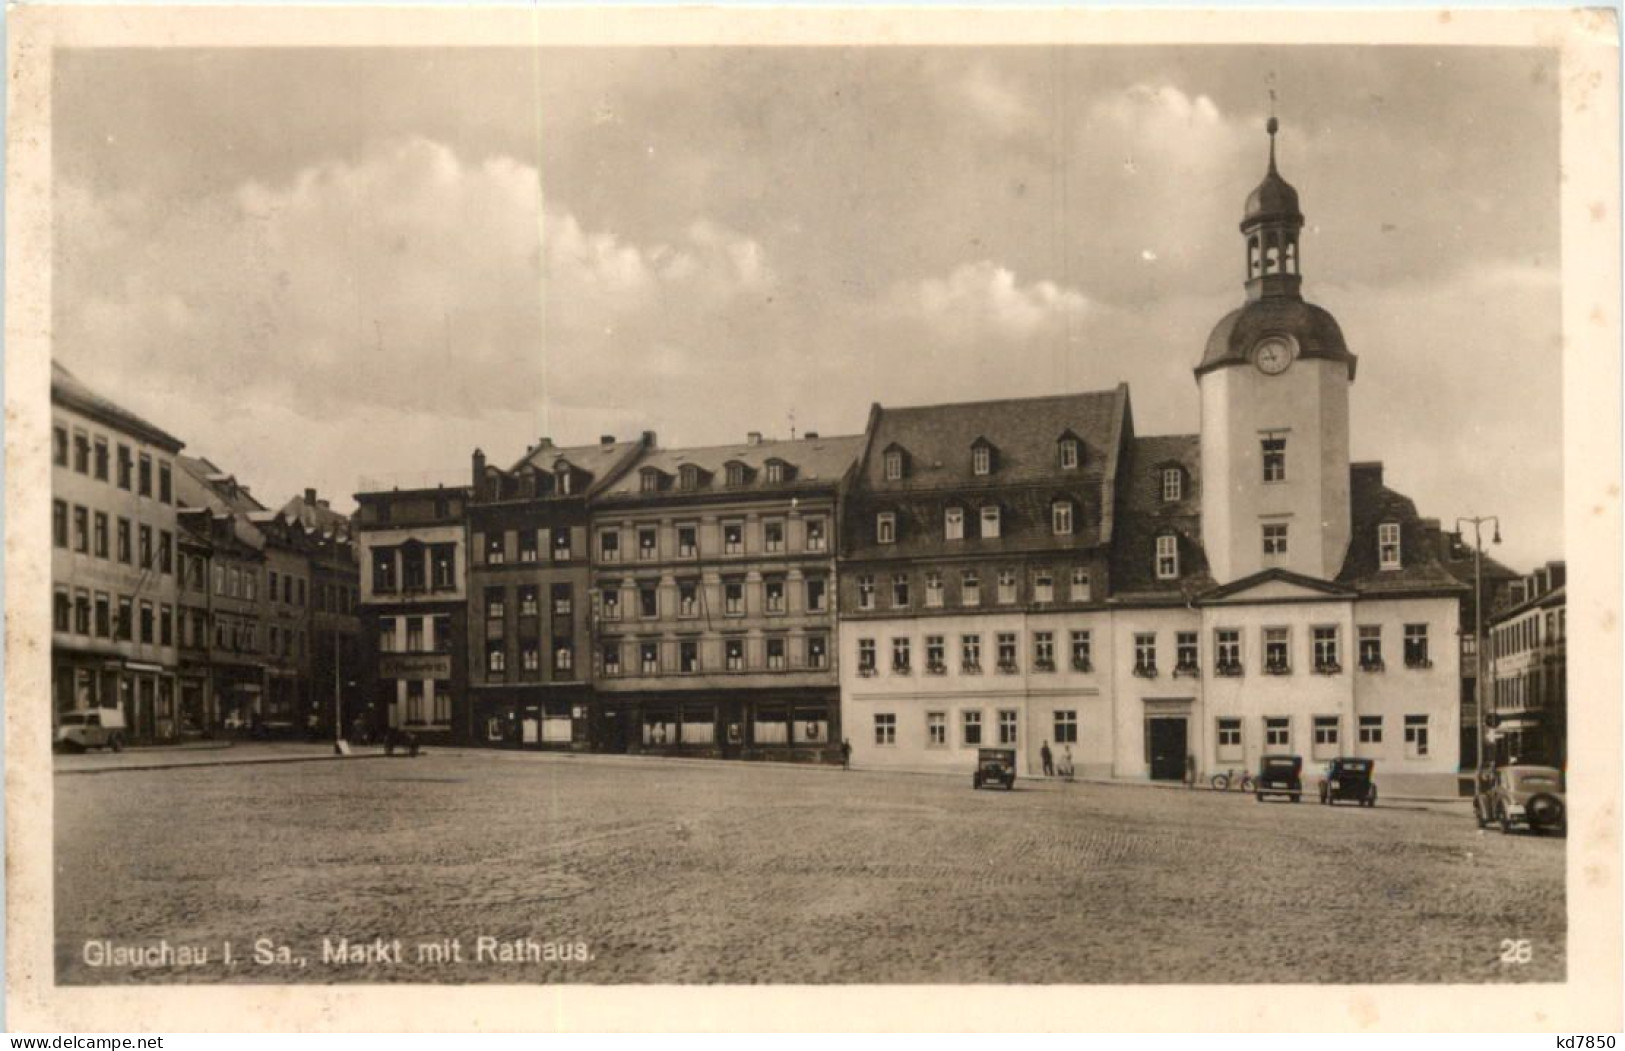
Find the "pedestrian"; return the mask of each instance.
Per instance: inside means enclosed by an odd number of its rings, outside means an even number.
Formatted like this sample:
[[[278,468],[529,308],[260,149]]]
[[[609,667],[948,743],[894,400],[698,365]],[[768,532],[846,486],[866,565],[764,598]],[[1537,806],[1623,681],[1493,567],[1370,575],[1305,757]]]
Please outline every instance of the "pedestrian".
[[[1194,789],[1197,780],[1196,773],[1196,759],[1195,755],[1188,752],[1185,765],[1185,781],[1187,788]]]
[[[844,770],[850,770],[851,745],[849,739],[843,738],[840,748],[841,757]]]
[[[1042,743],[1040,754],[1043,774],[1046,776],[1054,776],[1055,772],[1052,753],[1046,738]]]
[[[1068,745],[1064,751],[1061,763],[1060,772],[1062,777],[1069,782],[1074,779],[1074,767],[1071,747]]]

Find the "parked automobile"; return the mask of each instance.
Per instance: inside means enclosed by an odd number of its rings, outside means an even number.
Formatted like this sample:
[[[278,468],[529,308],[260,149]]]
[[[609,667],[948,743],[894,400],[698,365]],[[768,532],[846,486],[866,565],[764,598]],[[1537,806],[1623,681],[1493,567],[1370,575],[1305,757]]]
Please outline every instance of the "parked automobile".
[[[124,744],[125,724],[123,711],[117,708],[73,710],[62,714],[55,732],[54,745],[65,750],[82,751],[92,748],[108,748],[115,752],[122,751]]]
[[[1265,756],[1261,759],[1259,776],[1255,779],[1255,794],[1257,801],[1261,802],[1268,796],[1288,796],[1294,804],[1301,800],[1302,790],[1302,756]]]
[[[1510,765],[1496,768],[1493,778],[1481,783],[1474,799],[1475,816],[1481,829],[1496,821],[1506,834],[1521,824],[1531,831],[1550,830],[1560,832],[1566,831],[1565,779],[1563,772],[1554,767]]]
[[[978,752],[978,765],[973,777],[973,787],[977,789],[990,784],[1002,784],[1006,790],[1012,789],[1016,776],[1016,753],[1014,749],[1004,748],[981,748]]]
[[[1361,806],[1374,807],[1377,799],[1377,788],[1373,781],[1374,759],[1340,757],[1332,760],[1327,764],[1325,776],[1319,787],[1320,802],[1325,806],[1340,802],[1358,802]]]

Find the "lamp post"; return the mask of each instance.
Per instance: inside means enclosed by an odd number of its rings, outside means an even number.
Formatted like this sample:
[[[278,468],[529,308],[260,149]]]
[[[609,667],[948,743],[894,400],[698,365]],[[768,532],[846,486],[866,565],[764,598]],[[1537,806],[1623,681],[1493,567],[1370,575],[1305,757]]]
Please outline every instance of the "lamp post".
[[[1461,517],[1456,520],[1456,531],[1461,534],[1463,523],[1471,524],[1475,532],[1474,587],[1475,637],[1475,710],[1476,716],[1475,771],[1481,778],[1485,765],[1485,695],[1483,615],[1484,597],[1482,591],[1482,524],[1494,522],[1493,544],[1501,544],[1498,516]]]

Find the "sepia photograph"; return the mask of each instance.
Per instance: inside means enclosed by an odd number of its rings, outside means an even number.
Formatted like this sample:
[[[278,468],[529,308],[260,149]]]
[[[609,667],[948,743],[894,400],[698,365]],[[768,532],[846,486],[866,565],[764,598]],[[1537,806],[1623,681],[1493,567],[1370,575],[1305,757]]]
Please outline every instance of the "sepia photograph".
[[[1572,488],[1617,476],[1618,259],[1575,260],[1580,245],[1617,247],[1618,137],[1571,155],[1576,87],[1617,116],[1617,36],[1577,74],[1572,28],[1453,38],[1448,14],[1407,40],[1320,32],[1316,21],[1114,36],[1109,23],[1020,21],[1031,33],[905,32],[927,18],[788,31],[769,13],[724,33],[717,12],[638,35],[524,15],[495,37],[324,32],[133,37],[90,14],[45,20],[13,40],[13,97],[8,376],[8,608],[32,610],[7,635],[8,853],[32,822],[36,900],[37,939],[11,928],[11,970],[49,999],[82,989],[402,986],[1120,987],[1431,988],[1530,1001],[1618,977],[1618,498]],[[1577,155],[1601,168],[1589,242],[1572,237]],[[19,246],[41,253],[19,312]],[[1577,950],[1590,916],[1613,955]],[[1618,1020],[1618,988],[1592,1002]]]

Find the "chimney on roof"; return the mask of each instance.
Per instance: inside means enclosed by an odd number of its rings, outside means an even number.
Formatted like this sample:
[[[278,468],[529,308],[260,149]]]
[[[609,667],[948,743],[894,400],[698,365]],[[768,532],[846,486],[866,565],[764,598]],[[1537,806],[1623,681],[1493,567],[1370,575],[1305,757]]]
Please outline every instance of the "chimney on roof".
[[[330,501],[327,499],[318,499],[316,502],[316,506],[322,510],[330,510]]]
[[[472,455],[472,480],[475,499],[481,499],[486,467],[486,457],[481,449],[476,448]]]
[[[306,504],[313,505],[317,505],[317,489],[308,487],[304,491],[304,500]]]
[[[550,437],[546,436],[539,437],[536,448],[539,450],[552,447],[552,443]]]
[[[655,431],[651,430],[644,430],[641,435],[641,439],[646,446],[652,448],[657,445],[657,436]]]
[[[600,442],[601,446],[611,446],[615,444],[615,436],[606,434],[600,436]]]
[[[1566,563],[1562,561],[1548,562],[1548,571],[1551,586],[1553,590],[1565,586],[1566,580]]]
[[[747,433],[747,444],[753,446],[760,445],[762,441],[762,433],[753,431]]]
[[[806,431],[804,434],[804,440],[815,440],[819,438],[819,433],[816,431]]]

